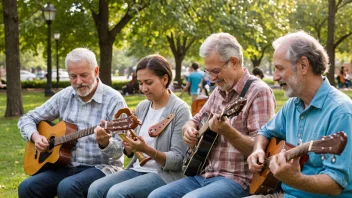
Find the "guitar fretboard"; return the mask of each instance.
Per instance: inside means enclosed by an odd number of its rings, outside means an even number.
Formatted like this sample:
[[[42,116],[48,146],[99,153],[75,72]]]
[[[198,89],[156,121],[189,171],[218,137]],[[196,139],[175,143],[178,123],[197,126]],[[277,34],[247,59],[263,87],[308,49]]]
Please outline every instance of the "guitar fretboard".
[[[55,138],[54,140],[55,144],[54,144],[55,146],[58,145],[78,139],[82,137],[90,135],[94,133],[94,129],[96,126],[92,127],[90,127],[86,129],[80,130],[76,132],[72,133],[59,137]]]
[[[292,159],[297,157],[302,156],[307,153],[309,152],[309,148],[310,142],[307,142],[299,146],[293,148],[287,151],[286,151],[285,155],[286,157],[286,161],[288,161]],[[264,164],[264,168],[268,168],[271,160],[273,156],[272,156],[268,158],[266,158]]]

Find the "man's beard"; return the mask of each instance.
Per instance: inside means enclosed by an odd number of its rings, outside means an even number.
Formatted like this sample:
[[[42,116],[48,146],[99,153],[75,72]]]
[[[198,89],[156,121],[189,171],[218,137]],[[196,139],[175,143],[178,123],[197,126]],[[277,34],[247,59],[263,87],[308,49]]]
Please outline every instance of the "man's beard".
[[[75,91],[79,96],[84,97],[88,96],[93,90],[95,87],[97,83],[97,81],[95,78],[94,81],[92,85],[81,83],[83,84],[73,86],[73,87]],[[83,90],[80,90],[79,88],[82,87],[87,87]]]
[[[284,92],[285,96],[289,98],[293,97],[297,97],[297,95],[302,89],[303,91],[303,83],[300,83],[298,80],[297,76],[292,76],[288,81],[288,83],[283,82],[279,82],[280,86],[281,84],[285,84],[286,86],[286,90],[284,90]]]

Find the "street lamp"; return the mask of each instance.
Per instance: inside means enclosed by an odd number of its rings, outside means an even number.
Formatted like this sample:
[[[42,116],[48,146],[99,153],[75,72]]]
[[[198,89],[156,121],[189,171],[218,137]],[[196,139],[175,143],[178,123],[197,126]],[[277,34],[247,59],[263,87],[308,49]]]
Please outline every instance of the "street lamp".
[[[52,89],[52,77],[51,58],[51,35],[50,26],[52,22],[55,18],[56,14],[56,10],[54,6],[53,5],[48,3],[43,9],[43,14],[46,21],[48,25],[48,38],[47,57],[47,84],[45,90],[45,96],[51,96],[55,94],[53,90]]]
[[[57,85],[56,87],[58,90],[59,86],[59,63],[58,48],[58,42],[60,38],[60,34],[57,30],[54,34],[54,38],[56,42],[56,77]]]

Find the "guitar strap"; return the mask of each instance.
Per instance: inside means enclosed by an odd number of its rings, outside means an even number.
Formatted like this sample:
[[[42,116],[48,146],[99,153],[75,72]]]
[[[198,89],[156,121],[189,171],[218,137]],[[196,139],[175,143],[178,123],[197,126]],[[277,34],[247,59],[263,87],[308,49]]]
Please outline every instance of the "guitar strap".
[[[248,90],[250,86],[253,82],[257,80],[258,79],[249,79],[245,84],[243,89],[242,90],[241,95],[240,93],[240,97],[244,97]]]

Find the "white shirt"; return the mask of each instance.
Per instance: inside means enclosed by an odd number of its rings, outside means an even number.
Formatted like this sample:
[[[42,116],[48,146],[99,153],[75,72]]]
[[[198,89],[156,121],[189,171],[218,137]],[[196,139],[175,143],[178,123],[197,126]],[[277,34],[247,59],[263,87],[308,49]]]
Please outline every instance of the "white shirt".
[[[158,123],[165,108],[166,107],[160,108],[162,109],[154,110],[150,105],[148,112],[144,121],[141,127],[139,135],[143,138],[146,144],[153,148],[155,148],[155,144],[156,138],[154,137],[150,137],[148,133],[148,131],[149,127],[153,125]],[[146,163],[142,168],[140,164],[138,158],[134,164],[132,169],[139,172],[152,172],[157,173],[157,169],[156,168],[158,165],[156,161],[155,160],[151,160]],[[149,157],[153,157],[155,156],[151,156]],[[148,157],[147,154],[146,157]]]

